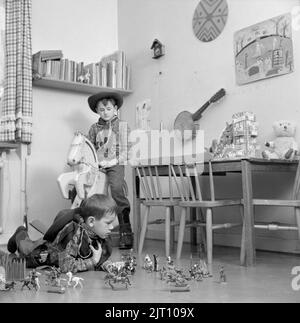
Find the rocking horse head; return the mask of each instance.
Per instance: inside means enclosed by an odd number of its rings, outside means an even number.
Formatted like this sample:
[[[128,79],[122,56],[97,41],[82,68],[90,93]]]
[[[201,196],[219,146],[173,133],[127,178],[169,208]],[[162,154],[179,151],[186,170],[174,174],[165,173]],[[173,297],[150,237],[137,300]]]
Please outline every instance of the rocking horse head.
[[[77,194],[71,208],[79,207],[80,204],[83,199],[97,193],[100,194],[107,194],[107,181],[105,172],[98,168],[98,160],[96,151],[93,145],[84,135],[79,132],[76,132],[72,141],[67,160],[68,165],[73,167],[73,172],[67,172],[60,175],[57,180],[60,189],[64,198],[69,199],[69,185],[75,186]]]
[[[93,145],[84,135],[79,132],[76,132],[74,136],[73,140],[71,144],[67,160],[68,165],[73,166],[75,166],[82,163],[90,165],[96,167],[98,167],[98,160],[97,156],[96,151]]]

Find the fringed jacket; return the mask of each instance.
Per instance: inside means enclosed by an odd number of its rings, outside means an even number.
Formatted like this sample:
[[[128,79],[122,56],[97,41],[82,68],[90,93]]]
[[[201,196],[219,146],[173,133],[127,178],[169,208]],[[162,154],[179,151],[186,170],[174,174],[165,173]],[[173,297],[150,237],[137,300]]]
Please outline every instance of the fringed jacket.
[[[46,233],[44,237],[44,240],[48,241],[49,262],[59,266],[63,273],[70,271],[74,273],[82,271],[93,270],[105,270],[106,266],[110,262],[109,258],[112,252],[112,249],[110,239],[102,239],[93,232],[83,221],[83,220],[78,213],[78,209],[69,209],[59,212],[52,225]],[[90,245],[97,249],[97,242],[100,242],[102,249],[102,253],[100,261],[95,265],[92,259],[93,254]]]

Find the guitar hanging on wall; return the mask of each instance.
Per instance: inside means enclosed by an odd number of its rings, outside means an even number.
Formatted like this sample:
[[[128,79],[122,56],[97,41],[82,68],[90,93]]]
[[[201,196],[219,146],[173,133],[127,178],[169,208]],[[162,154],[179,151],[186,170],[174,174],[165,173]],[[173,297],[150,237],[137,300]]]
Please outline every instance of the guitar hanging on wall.
[[[175,120],[174,125],[174,129],[180,131],[180,136],[182,136],[185,140],[189,139],[194,138],[196,134],[196,130],[195,121],[197,121],[201,118],[204,111],[213,103],[215,103],[225,96],[226,92],[223,88],[216,93],[200,108],[194,113],[192,113],[188,111],[183,111],[179,113]],[[184,131],[189,130],[189,133]],[[191,136],[188,135],[191,134]]]

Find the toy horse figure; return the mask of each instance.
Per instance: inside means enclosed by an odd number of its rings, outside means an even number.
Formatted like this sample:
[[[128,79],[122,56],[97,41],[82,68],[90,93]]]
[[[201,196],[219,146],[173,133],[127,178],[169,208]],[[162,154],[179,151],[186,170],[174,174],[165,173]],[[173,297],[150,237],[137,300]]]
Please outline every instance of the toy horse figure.
[[[85,280],[82,278],[77,276],[73,276],[72,272],[67,272],[66,274],[68,278],[67,286],[71,286],[71,282],[75,282],[75,285],[74,283],[73,288],[76,288],[77,284],[78,285],[82,288],[83,286],[81,282],[81,281]]]
[[[74,185],[76,189],[77,195],[74,200],[71,208],[79,207],[82,200],[94,194],[107,194],[107,183],[106,174],[98,168],[98,160],[96,151],[93,145],[83,134],[76,132],[70,148],[67,160],[68,165],[72,167],[74,171],[61,174],[57,180],[61,191],[64,198],[69,199],[69,185]]]

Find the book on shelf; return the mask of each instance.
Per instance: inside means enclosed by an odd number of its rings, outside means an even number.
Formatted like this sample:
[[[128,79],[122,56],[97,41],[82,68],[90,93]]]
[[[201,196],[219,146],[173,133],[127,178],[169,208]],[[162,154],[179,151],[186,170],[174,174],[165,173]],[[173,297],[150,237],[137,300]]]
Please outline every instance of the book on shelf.
[[[60,63],[59,78],[59,80],[64,80],[65,78],[65,69],[66,59],[62,59]]]
[[[116,88],[123,88],[123,80],[125,76],[125,66],[126,62],[125,58],[125,54],[122,50],[118,50],[110,54],[102,57],[100,61],[102,66],[106,67],[107,73],[107,86],[113,87]]]
[[[56,60],[60,61],[62,59],[63,55],[62,51],[60,50],[42,50],[32,55],[32,69],[33,73],[37,73],[41,75],[42,75],[43,67],[44,69],[43,63],[48,61],[49,60]]]
[[[108,86],[107,85],[107,72],[106,65],[103,65],[100,61],[99,67],[100,65],[101,75],[101,80],[100,85],[104,87]]]
[[[75,81],[79,81],[79,77],[84,76],[85,74],[84,66],[84,62],[81,62],[77,63],[77,80]]]
[[[130,90],[130,78],[131,70],[129,65],[126,65],[125,70],[126,70],[125,74],[125,78],[123,79],[125,79],[123,84],[123,88],[126,90]]]
[[[116,61],[112,60],[110,61],[108,61],[106,67],[107,65],[107,86],[109,87],[116,88],[117,83],[116,66]]]

